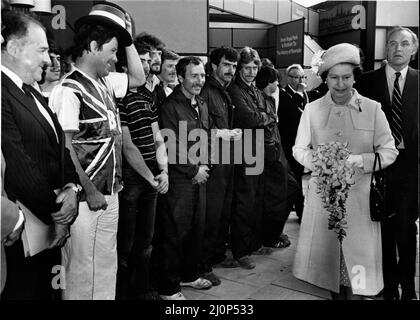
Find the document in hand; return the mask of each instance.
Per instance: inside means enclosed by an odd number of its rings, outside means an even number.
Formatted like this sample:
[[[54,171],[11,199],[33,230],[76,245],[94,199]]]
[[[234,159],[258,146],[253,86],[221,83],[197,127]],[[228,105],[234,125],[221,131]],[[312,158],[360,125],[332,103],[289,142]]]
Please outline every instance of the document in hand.
[[[52,242],[53,234],[52,226],[47,225],[40,220],[27,208],[21,203],[17,200],[17,204],[18,204],[25,217],[24,228],[22,232],[22,238],[24,250],[25,257],[29,257],[33,256],[42,251],[48,248]]]

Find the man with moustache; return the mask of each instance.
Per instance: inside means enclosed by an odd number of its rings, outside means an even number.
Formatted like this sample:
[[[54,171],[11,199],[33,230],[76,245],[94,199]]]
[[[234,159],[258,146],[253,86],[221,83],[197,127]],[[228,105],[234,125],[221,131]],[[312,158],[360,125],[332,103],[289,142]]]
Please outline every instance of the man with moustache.
[[[159,247],[160,259],[160,269],[158,290],[164,300],[186,300],[181,291],[182,285],[198,289],[209,289],[212,285],[210,281],[200,277],[198,268],[205,221],[205,204],[206,196],[205,183],[209,176],[208,153],[203,140],[208,138],[210,126],[206,102],[199,96],[205,81],[205,74],[203,62],[198,57],[190,56],[180,59],[176,67],[178,78],[180,83],[165,101],[161,109],[161,117],[163,136],[168,136],[167,146],[169,151],[169,190],[167,194],[168,210],[162,212],[162,221]],[[193,141],[184,141],[192,130],[198,131],[200,135]],[[199,154],[195,152],[191,156],[189,152],[195,144],[200,145]],[[176,154],[170,154],[171,150],[176,150]]]
[[[386,46],[388,63],[380,69],[363,74],[356,84],[358,90],[363,95],[380,102],[391,128],[399,154],[396,161],[387,168],[387,203],[390,213],[395,215],[381,222],[382,236],[384,287],[383,297],[388,300],[396,300],[400,298],[398,288],[401,284],[401,300],[417,299],[415,288],[416,258],[416,237],[417,227],[415,222],[418,218],[418,149],[419,145],[418,136],[418,70],[412,68],[408,65],[418,49],[418,39],[416,34],[408,28],[400,27],[394,27],[388,32]]]
[[[63,299],[115,299],[117,260],[116,241],[119,209],[118,194],[122,187],[121,180],[121,158],[122,132],[115,97],[124,97],[129,88],[134,88],[144,84],[145,78],[140,59],[132,42],[131,23],[126,13],[118,6],[111,3],[95,4],[89,15],[76,20],[76,30],[74,52],[75,64],[73,69],[53,91],[50,97],[50,105],[57,113],[66,135],[66,145],[69,150],[84,190],[79,207],[79,215],[71,228],[71,238],[63,250],[62,257],[66,272],[66,287],[63,293]],[[128,69],[128,74],[110,73],[117,59],[116,54],[119,42],[125,47]]]
[[[172,51],[167,49],[163,49],[161,59],[161,72],[157,76],[160,81],[160,85],[155,89],[158,90],[157,94],[160,95],[164,94],[163,100],[172,93],[172,89],[169,85],[175,85],[176,81],[176,65],[179,59],[180,59],[179,55]]]
[[[202,276],[212,282],[212,286],[220,284],[220,280],[212,271],[212,266],[221,262],[223,266],[234,267],[239,265],[234,260],[226,256],[226,243],[228,239],[233,191],[233,143],[217,138],[219,143],[213,146],[218,147],[218,154],[216,162],[213,166],[211,175],[206,185],[207,192],[206,225],[204,241],[201,262]],[[220,47],[213,50],[209,56],[208,71],[205,84],[200,95],[207,103],[209,115],[215,127],[228,134],[232,132],[233,126],[234,108],[230,97],[227,88],[234,76],[236,70],[238,58],[238,54],[234,49],[225,47]]]
[[[118,104],[120,113],[123,138],[123,166],[122,171],[124,186],[120,199],[120,209],[117,246],[118,254],[117,299],[133,299],[150,300],[159,299],[158,295],[152,293],[150,286],[150,261],[152,250],[152,243],[155,227],[157,193],[165,194],[168,189],[168,173],[166,151],[159,129],[157,112],[152,93],[143,86],[131,90]],[[146,78],[150,70],[150,47],[144,45],[135,41],[134,43],[142,64]]]
[[[245,163],[245,157],[243,157],[242,164],[235,165],[234,181],[235,185],[234,195],[235,199],[231,222],[231,243],[233,256],[242,268],[249,269],[255,268],[255,264],[250,256],[250,254],[258,249],[260,254],[268,254],[272,252],[269,248],[259,248],[259,242],[257,231],[257,225],[262,216],[262,212],[264,195],[264,184],[262,172],[252,175],[247,175],[246,169],[252,165]],[[252,129],[253,136],[251,141],[253,154],[261,154],[261,149],[264,148],[264,141],[258,141],[257,136],[257,130],[264,130],[264,127],[276,121],[276,115],[266,113],[264,98],[259,90],[255,87],[254,82],[261,63],[259,56],[257,51],[249,47],[245,47],[240,51],[237,74],[234,82],[229,86],[228,91],[235,109],[234,126],[243,129]],[[257,161],[264,161],[264,159],[257,159]]]
[[[16,241],[6,249],[8,279],[1,298],[7,300],[53,299],[55,291],[52,287],[52,271],[55,266],[60,264],[60,246],[67,240],[69,224],[74,220],[77,213],[77,176],[69,155],[64,147],[63,132],[55,114],[49,109],[41,95],[31,85],[40,80],[43,68],[50,63],[48,52],[48,44],[44,27],[35,19],[22,13],[2,11],[2,54],[1,59],[2,81],[2,114],[1,118],[2,140],[2,153],[7,164],[3,181],[5,190],[9,199],[14,202],[18,200],[45,224],[53,226],[54,233],[50,248],[30,257],[25,258],[23,241]]]

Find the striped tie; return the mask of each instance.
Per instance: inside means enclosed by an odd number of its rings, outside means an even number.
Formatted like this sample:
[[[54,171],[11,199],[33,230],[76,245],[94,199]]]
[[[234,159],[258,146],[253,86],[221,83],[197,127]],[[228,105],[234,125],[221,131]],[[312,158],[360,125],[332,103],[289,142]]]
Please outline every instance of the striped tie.
[[[395,75],[396,77],[394,82],[394,86],[392,98],[391,119],[390,124],[391,130],[395,140],[396,146],[399,146],[402,140],[402,98],[398,80],[401,75],[401,72],[396,72]]]

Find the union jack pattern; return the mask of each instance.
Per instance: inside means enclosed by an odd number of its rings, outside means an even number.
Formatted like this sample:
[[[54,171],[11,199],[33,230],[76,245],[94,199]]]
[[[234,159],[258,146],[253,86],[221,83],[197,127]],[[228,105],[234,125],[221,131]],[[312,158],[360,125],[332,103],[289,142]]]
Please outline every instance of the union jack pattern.
[[[71,89],[80,101],[79,126],[79,132],[74,135],[72,143],[81,165],[84,170],[99,191],[105,195],[109,195],[119,191],[121,184],[121,161],[122,133],[118,111],[116,104],[114,95],[110,85],[105,79],[100,79],[101,83],[95,85],[93,81],[75,69],[73,72],[66,76],[62,83],[62,87],[67,87]]]

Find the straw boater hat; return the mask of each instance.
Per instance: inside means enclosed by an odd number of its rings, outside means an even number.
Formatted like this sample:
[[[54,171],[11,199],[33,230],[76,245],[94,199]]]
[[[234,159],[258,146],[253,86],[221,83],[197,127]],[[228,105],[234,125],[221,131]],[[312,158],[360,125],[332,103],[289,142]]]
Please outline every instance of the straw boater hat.
[[[321,56],[322,62],[319,67],[319,74],[321,75],[326,71],[327,71],[332,67],[338,64],[345,63],[349,63],[355,65],[360,65],[360,60],[359,49],[355,46],[351,44],[347,43],[342,43],[331,47]]]
[[[128,46],[132,44],[132,37],[126,29],[126,22],[125,13],[124,9],[113,3],[100,3],[93,6],[89,14],[80,18],[75,22],[75,28],[77,33],[82,25],[87,24],[97,24],[109,26],[118,33],[119,37],[119,42],[124,46]]]

